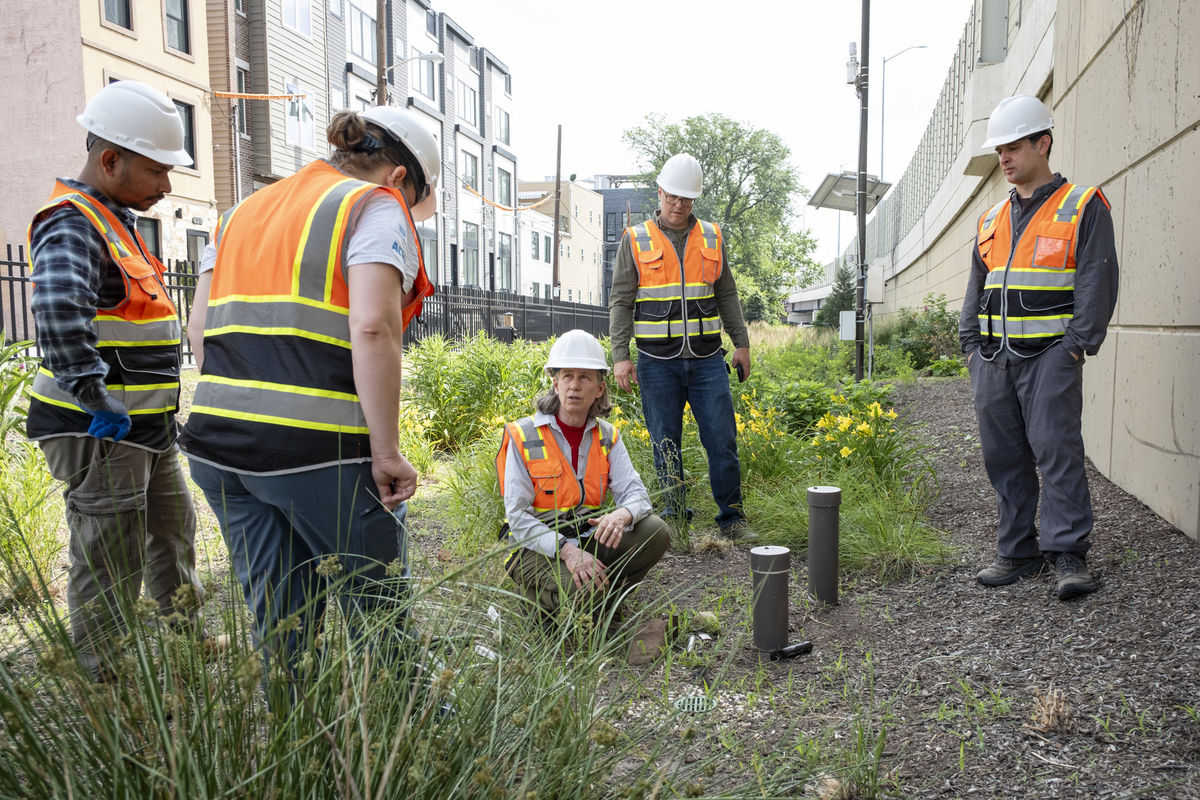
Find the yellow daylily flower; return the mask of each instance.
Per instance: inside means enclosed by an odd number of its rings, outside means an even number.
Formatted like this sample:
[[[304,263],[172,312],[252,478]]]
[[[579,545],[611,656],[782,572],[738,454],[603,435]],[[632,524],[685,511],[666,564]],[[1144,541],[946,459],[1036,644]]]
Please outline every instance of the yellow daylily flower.
[[[847,446],[844,446],[839,452],[842,457],[845,458],[852,454],[855,451]]]

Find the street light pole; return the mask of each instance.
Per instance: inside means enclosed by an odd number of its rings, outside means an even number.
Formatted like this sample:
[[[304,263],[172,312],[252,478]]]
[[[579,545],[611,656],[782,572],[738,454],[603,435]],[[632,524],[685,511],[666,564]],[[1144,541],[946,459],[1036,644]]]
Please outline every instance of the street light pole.
[[[917,49],[926,49],[926,45],[910,46],[882,59],[881,67],[880,98],[881,117],[880,126],[880,160],[879,177],[881,181],[886,179],[884,172],[884,138],[886,106],[885,102],[886,68],[887,62],[910,50]]]
[[[866,253],[865,242],[867,209],[866,188],[868,116],[870,0],[862,0],[861,39],[861,59],[856,86],[860,104],[860,135],[856,195],[857,237],[857,267],[855,321],[855,382],[861,382],[863,375],[864,349],[864,301],[866,266]]]

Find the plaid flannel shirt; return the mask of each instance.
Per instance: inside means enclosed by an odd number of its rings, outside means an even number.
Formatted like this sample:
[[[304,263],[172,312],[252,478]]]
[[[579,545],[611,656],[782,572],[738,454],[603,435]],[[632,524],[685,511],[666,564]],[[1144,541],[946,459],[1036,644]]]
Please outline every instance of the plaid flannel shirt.
[[[74,206],[66,205],[49,214],[32,231],[30,249],[34,286],[31,305],[35,321],[37,341],[43,355],[43,365],[55,375],[57,384],[65,391],[76,395],[80,384],[97,379],[102,382],[109,370],[97,351],[97,338],[93,323],[97,308],[113,307],[125,297],[124,281],[100,234]],[[108,207],[132,232],[137,218],[129,209],[118,205],[97,190],[79,181],[63,178],[62,182],[70,188],[85,192]]]

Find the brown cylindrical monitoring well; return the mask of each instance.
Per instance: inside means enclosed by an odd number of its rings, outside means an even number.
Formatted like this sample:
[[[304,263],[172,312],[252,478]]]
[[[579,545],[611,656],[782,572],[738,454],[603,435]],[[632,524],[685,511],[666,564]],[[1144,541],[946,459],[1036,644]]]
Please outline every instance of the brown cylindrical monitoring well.
[[[764,545],[750,549],[750,562],[753,584],[753,620],[754,642],[758,649],[769,652],[778,651],[787,644],[788,632],[788,578],[790,570],[790,551],[786,546]]]
[[[839,487],[816,486],[808,488],[809,524],[808,581],[810,594],[819,602],[827,604],[838,604],[839,542],[839,512],[841,501],[841,491]]]

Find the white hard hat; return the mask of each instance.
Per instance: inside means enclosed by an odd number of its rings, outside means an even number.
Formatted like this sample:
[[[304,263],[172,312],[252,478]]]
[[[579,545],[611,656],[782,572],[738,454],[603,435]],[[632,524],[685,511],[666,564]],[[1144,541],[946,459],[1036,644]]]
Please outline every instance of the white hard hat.
[[[77,122],[91,133],[114,144],[168,166],[192,166],[193,160],[184,148],[184,124],[175,105],[163,92],[143,83],[124,80],[107,85],[93,96],[82,113],[76,117]]]
[[[412,153],[423,172],[422,176],[429,189],[428,195],[411,210],[415,219],[420,220],[431,216],[436,204],[436,187],[440,172],[440,154],[436,139],[425,127],[415,112],[392,106],[377,106],[361,112],[361,117],[388,131]]]
[[[575,329],[562,334],[551,348],[545,368],[547,372],[552,374],[554,370],[571,367],[608,371],[608,366],[603,347],[595,337],[583,330]]]
[[[702,176],[702,169],[696,158],[686,152],[671,156],[664,164],[657,178],[657,184],[664,192],[685,198],[696,198],[701,194],[703,185]]]
[[[989,150],[997,146],[1010,143],[1042,131],[1050,130],[1053,126],[1053,120],[1047,107],[1037,98],[1031,95],[1015,95],[1001,101],[994,110],[987,124],[987,137],[982,149]]]

